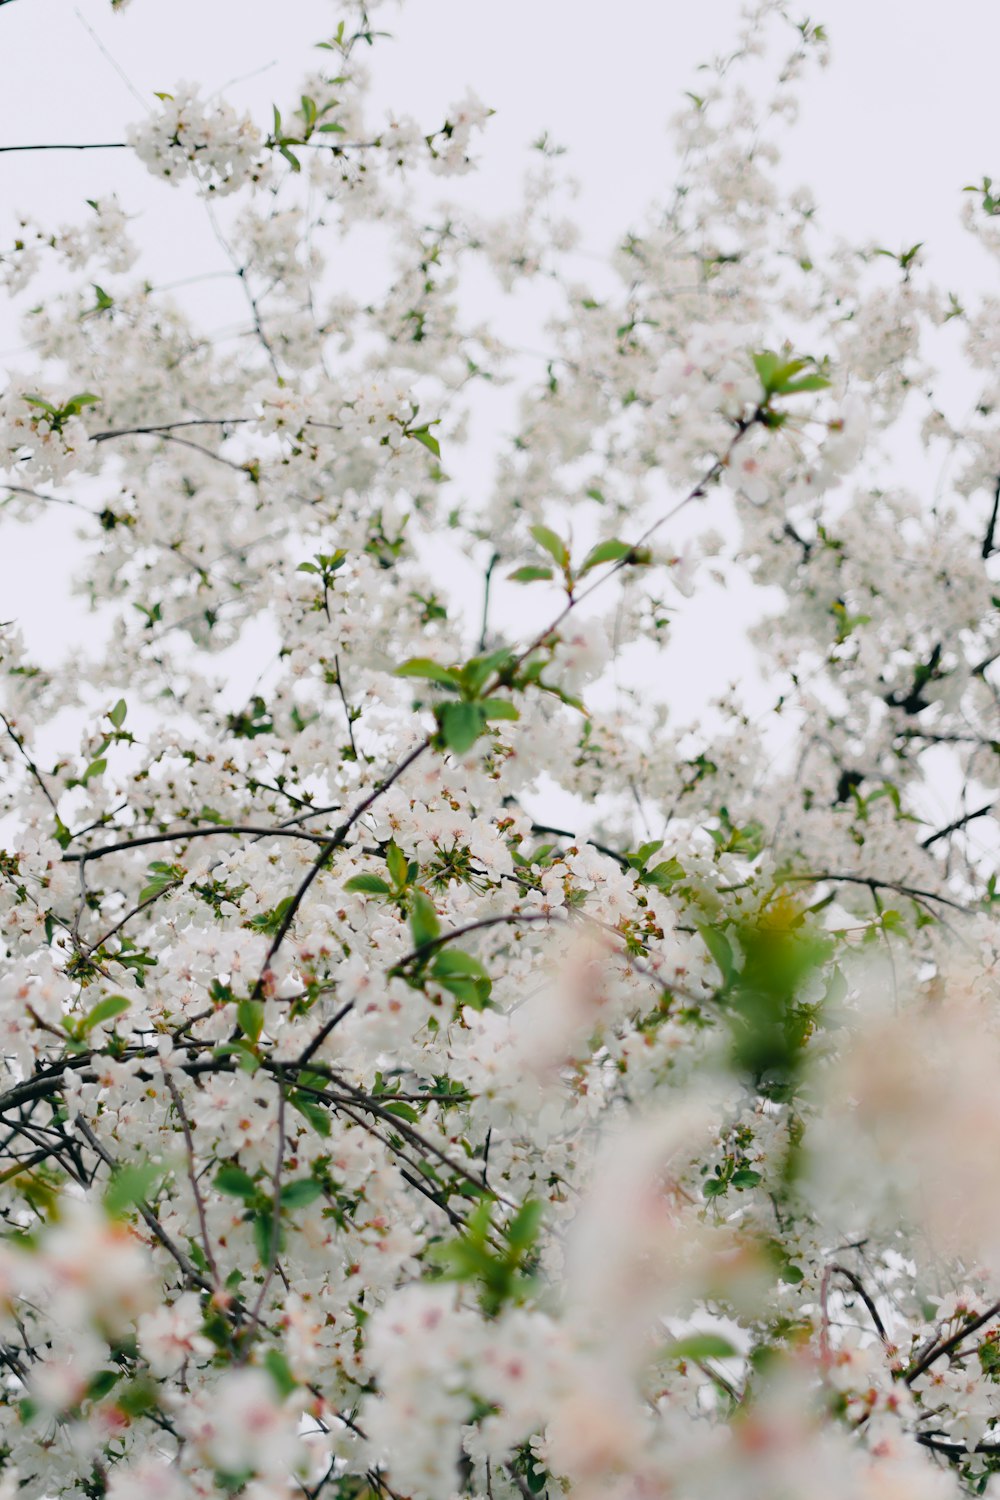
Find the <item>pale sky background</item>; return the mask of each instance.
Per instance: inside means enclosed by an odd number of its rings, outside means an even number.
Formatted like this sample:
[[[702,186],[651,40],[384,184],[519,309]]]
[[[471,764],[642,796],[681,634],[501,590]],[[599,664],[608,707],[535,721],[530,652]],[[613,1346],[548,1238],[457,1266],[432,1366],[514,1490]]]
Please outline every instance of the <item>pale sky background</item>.
[[[598,255],[671,186],[673,157],[665,126],[686,88],[697,87],[696,64],[732,43],[739,0],[411,0],[376,14],[396,39],[373,52],[377,101],[414,115],[431,129],[469,86],[497,112],[483,141],[481,177],[444,180],[441,195],[473,193],[494,212],[515,201],[529,143],[545,129],[570,151],[562,160],[582,185],[576,209],[586,251]],[[991,173],[1000,179],[1000,101],[995,78],[1000,39],[1000,4],[989,0],[819,0],[807,13],[831,33],[834,60],[828,71],[810,70],[801,122],[787,137],[784,179],[812,187],[825,224],[846,236],[902,249],[922,239],[937,282],[965,297],[993,288],[994,267],[958,225],[962,186]],[[0,6],[0,143],[117,140],[142,109],[121,74],[143,99],[186,78],[220,90],[267,124],[272,100],[293,101],[300,74],[326,57],[310,47],[332,31],[340,10],[329,0],[134,0],[125,14],[112,15],[109,0],[14,0]],[[127,211],[141,213],[142,272],[160,284],[226,265],[192,189],[173,189],[151,178],[129,152],[0,155],[0,247],[20,210],[53,224],[82,218],[85,199],[116,190]],[[31,530],[0,520],[0,618],[17,617],[44,658],[80,626],[79,606],[65,597],[73,551],[65,513],[50,513]],[[212,328],[245,320],[245,307],[221,280],[200,289],[198,306]],[[20,338],[9,309],[0,304],[0,374],[18,366]],[[705,662],[694,661],[687,689],[697,692],[705,679]]]

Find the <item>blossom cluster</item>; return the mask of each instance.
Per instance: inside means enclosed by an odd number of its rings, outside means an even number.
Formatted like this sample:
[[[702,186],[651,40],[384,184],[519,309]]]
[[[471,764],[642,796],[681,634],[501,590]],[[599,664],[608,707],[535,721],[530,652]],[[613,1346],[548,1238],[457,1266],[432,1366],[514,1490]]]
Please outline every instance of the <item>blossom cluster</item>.
[[[0,1361],[0,1500],[109,1495],[110,1500],[323,1497],[632,1500],[664,1495],[933,1500],[986,1491],[1000,1462],[1000,1218],[987,1144],[996,1136],[1000,946],[996,879],[1000,526],[996,503],[998,303],[953,309],[914,254],[891,257],[838,242],[807,193],[785,189],[775,139],[826,33],[763,0],[675,122],[676,182],[644,230],[624,235],[594,287],[582,283],[549,149],[514,212],[489,220],[436,179],[466,176],[489,146],[488,109],[469,93],[439,128],[370,106],[382,46],[370,4],[354,0],[295,98],[264,126],[189,84],[175,89],[128,137],[140,161],[213,215],[244,316],[236,341],[207,329],[182,294],[144,279],[128,203],[107,197],[55,232],[19,217],[0,263],[28,341],[0,395],[0,497],[6,526],[66,505],[79,525],[77,588],[96,610],[94,635],[42,660],[14,620],[0,625]],[[505,297],[536,281],[544,376],[476,309],[485,274]],[[732,683],[685,719],[675,686],[719,667],[704,621],[733,615],[736,598],[758,622],[721,665]],[[885,471],[884,454],[916,431],[955,481],[948,494],[914,493]],[[953,335],[982,391],[953,407],[927,351]],[[968,223],[996,251],[988,180]],[[490,483],[469,499],[467,451],[493,459]],[[347,250],[359,230],[376,250],[355,283]],[[515,398],[491,432],[492,392],[506,382]],[[777,79],[767,100],[740,80],[763,67]]]

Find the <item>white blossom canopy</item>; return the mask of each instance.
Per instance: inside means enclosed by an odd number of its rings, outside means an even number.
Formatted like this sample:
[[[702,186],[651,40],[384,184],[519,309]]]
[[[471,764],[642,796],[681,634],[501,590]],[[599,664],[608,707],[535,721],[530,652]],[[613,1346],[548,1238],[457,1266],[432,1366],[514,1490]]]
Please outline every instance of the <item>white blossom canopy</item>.
[[[983,1487],[1000,1460],[1000,1212],[992,1156],[1000,1128],[996,835],[1000,707],[1000,300],[967,307],[931,284],[919,253],[841,243],[808,194],[781,188],[776,144],[827,34],[764,0],[676,116],[677,178],[593,287],[581,281],[557,147],[538,141],[518,214],[489,219],[463,197],[491,111],[469,94],[441,122],[376,116],[369,98],[390,8],[347,0],[297,94],[260,122],[182,82],[114,144],[208,214],[246,309],[237,340],[204,328],[172,291],[147,281],[127,201],[75,204],[76,223],[8,225],[0,271],[29,343],[0,388],[0,505],[27,524],[57,505],[79,530],[80,582],[103,627],[40,665],[12,620],[0,628],[2,1157],[0,1164],[0,1498],[528,1497],[930,1500]],[[689,724],[671,715],[670,643],[693,597],[726,605],[743,590],[768,606],[752,637],[767,693],[762,713],[736,685]],[[487,457],[491,483],[472,495],[448,467],[478,442],[480,403],[505,382],[519,398],[518,420]],[[533,365],[491,312],[529,284],[544,290]],[[978,389],[969,415],[941,410],[932,351],[957,350]],[[340,272],[343,250],[368,235],[388,268],[378,296],[355,294]],[[989,179],[965,200],[968,231],[1000,255],[1000,202]],[[897,445],[924,446],[928,486],[911,493],[892,474]],[[929,822],[929,786],[956,788],[956,816]],[[233,705],[233,661],[254,663],[254,688]],[[460,554],[481,580],[473,612],[455,575]]]

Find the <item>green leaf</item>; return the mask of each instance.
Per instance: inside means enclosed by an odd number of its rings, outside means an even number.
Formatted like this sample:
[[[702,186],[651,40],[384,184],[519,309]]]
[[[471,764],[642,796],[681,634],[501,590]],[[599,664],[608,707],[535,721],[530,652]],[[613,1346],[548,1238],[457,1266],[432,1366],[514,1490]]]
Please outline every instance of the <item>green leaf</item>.
[[[114,1171],[104,1195],[104,1207],[110,1217],[121,1218],[136,1204],[147,1198],[154,1185],[163,1175],[163,1169],[160,1165],[148,1161],[120,1167]]]
[[[520,719],[520,712],[513,703],[504,699],[491,698],[482,701],[478,706],[488,721],[502,720],[513,721]]]
[[[766,395],[770,395],[773,391],[776,377],[783,364],[781,357],[770,351],[762,351],[752,355],[753,363]]]
[[[318,1102],[293,1090],[288,1096],[288,1101],[308,1122],[317,1133],[325,1139],[331,1136],[332,1128],[327,1110]]]
[[[457,999],[462,1006],[467,1006],[480,1012],[486,1009],[489,1004],[492,986],[489,978],[478,978],[462,976],[452,976],[436,974],[435,978],[440,985]]]
[[[458,676],[465,697],[471,699],[476,698],[491,676],[500,675],[511,662],[511,653],[507,647],[502,647],[493,652],[473,657],[459,670]]]
[[[729,1341],[717,1334],[705,1332],[691,1334],[679,1339],[670,1347],[669,1354],[672,1359],[682,1359],[696,1361],[712,1358],[729,1358],[737,1356],[738,1352]]]
[[[121,697],[109,712],[108,716],[115,728],[120,729],[126,717],[127,711],[127,706],[125,700]]]
[[[464,754],[475,742],[483,731],[485,720],[481,706],[474,703],[449,703],[440,706],[436,714],[442,739],[446,747],[458,754]]]
[[[630,545],[617,539],[610,539],[596,545],[588,552],[579,570],[581,576],[593,568],[603,563],[619,561],[630,554],[633,550]]]
[[[432,972],[437,977],[444,976],[471,976],[485,979],[489,977],[481,962],[472,955],[457,949],[447,946],[441,948],[436,956]]]
[[[281,1243],[280,1227],[275,1220],[269,1205],[266,1209],[258,1209],[253,1218],[252,1225],[254,1240],[260,1262],[265,1266],[270,1264]]]
[[[430,898],[422,891],[418,889],[412,893],[409,923],[415,948],[420,948],[440,936],[440,924],[436,910]]]
[[[685,869],[674,856],[668,860],[661,862],[649,870],[645,871],[640,878],[643,885],[651,885],[662,891],[666,891],[685,876]]]
[[[817,374],[811,374],[783,383],[778,393],[785,395],[821,390],[830,387],[830,381]]]
[[[544,1211],[544,1204],[539,1200],[528,1200],[522,1205],[508,1225],[506,1235],[508,1242],[513,1249],[523,1252],[531,1248],[537,1239]]]
[[[258,1042],[263,1028],[264,1018],[264,1002],[246,997],[239,999],[237,1007],[237,1021],[243,1034],[254,1044]]]
[[[102,757],[98,757],[88,765],[80,780],[80,784],[84,785],[93,777],[103,774],[107,767],[107,763],[106,759]]]
[[[387,1102],[382,1106],[386,1111],[411,1123],[418,1123],[420,1118],[419,1114],[413,1106],[404,1101]]]
[[[419,428],[407,430],[406,435],[418,441],[437,457],[441,454],[440,444],[431,432],[428,424]]]
[[[385,853],[388,872],[395,888],[402,889],[407,884],[408,874],[408,862],[402,851],[393,840],[387,845]]]
[[[297,1387],[298,1383],[292,1373],[284,1354],[276,1348],[269,1348],[263,1356],[263,1364],[275,1385],[279,1398],[286,1399]]]
[[[103,1370],[98,1372],[89,1380],[85,1393],[85,1400],[100,1400],[107,1396],[121,1377],[122,1370]]]
[[[310,1177],[286,1183],[282,1186],[280,1192],[280,1201],[283,1207],[292,1209],[304,1207],[310,1204],[322,1195],[324,1190],[322,1184]]]
[[[225,1163],[219,1168],[214,1180],[214,1185],[217,1191],[246,1200],[257,1196],[257,1188],[252,1178],[241,1168],[233,1163]]]
[[[79,1029],[82,1034],[86,1034],[95,1027],[122,1014],[130,1008],[130,1002],[126,997],[119,995],[104,998],[92,1007],[81,1021]]]
[[[722,974],[724,982],[728,984],[734,976],[734,958],[731,946],[725,936],[717,929],[704,924],[698,924],[698,929],[712,958]]]
[[[538,565],[525,565],[517,569],[508,575],[508,581],[523,583],[534,581],[551,580],[554,576],[552,568]]]
[[[159,895],[178,883],[183,879],[185,872],[182,866],[172,864],[162,861],[153,861],[149,867],[149,882],[139,891],[139,900],[142,902]]]
[[[458,674],[452,669],[446,668],[428,658],[417,657],[408,660],[395,669],[395,675],[401,677],[415,677],[433,681],[454,689],[458,682]]]
[[[823,389],[829,386],[829,381],[817,373],[799,375],[813,361],[800,358],[788,359],[771,351],[762,351],[753,355],[753,362],[762,384],[765,400],[776,395],[788,395]]]
[[[381,878],[373,874],[362,873],[351,878],[345,882],[344,887],[345,891],[364,893],[374,895],[385,895],[390,894],[391,887]]]
[[[643,843],[633,854],[628,856],[629,862],[634,868],[642,869],[648,861],[662,846],[664,840],[655,840]]]
[[[561,568],[565,569],[569,563],[569,552],[565,543],[549,528],[541,524],[537,524],[530,527],[530,534],[539,545],[551,555]]]
[[[762,1174],[749,1168],[742,1167],[735,1171],[731,1179],[732,1185],[740,1190],[757,1186],[762,1180]]]

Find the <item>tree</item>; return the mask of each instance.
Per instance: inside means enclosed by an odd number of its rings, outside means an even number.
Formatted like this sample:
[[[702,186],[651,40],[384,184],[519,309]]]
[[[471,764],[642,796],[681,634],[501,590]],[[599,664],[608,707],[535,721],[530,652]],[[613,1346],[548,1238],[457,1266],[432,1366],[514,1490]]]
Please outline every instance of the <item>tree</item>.
[[[779,189],[773,136],[827,35],[765,0],[675,121],[682,162],[671,201],[619,242],[611,291],[579,284],[547,138],[516,223],[428,197],[427,176],[465,174],[490,111],[469,96],[440,125],[370,118],[365,59],[384,45],[375,5],[352,3],[294,100],[262,125],[184,85],[120,142],[166,184],[201,198],[245,298],[247,335],[234,352],[136,271],[125,203],[95,199],[74,229],[21,223],[0,267],[33,349],[0,396],[0,486],[9,516],[68,506],[83,528],[84,585],[110,629],[42,668],[9,621],[3,628],[2,1248],[3,1496],[414,1496],[872,1495],[980,1492],[1000,1456],[1000,1218],[990,1152],[1000,1130],[995,851],[1000,631],[995,303],[968,310],[930,284],[919,251],[840,245],[807,196]],[[735,688],[696,725],[673,726],[664,663],[684,598],[755,587],[772,603],[753,635],[767,676],[768,712],[752,714]],[[449,473],[483,393],[521,367],[467,289],[485,266],[507,291],[533,277],[557,298],[542,382],[531,379],[489,492],[470,500]],[[393,249],[384,294],[368,306],[347,297],[323,266],[361,228]],[[940,411],[927,352],[930,332],[960,350],[982,389],[967,421]],[[947,493],[910,494],[893,482],[892,453],[918,431],[931,459],[948,458]],[[969,230],[996,254],[998,201],[988,179],[966,199]],[[470,610],[453,578],[458,551],[478,567],[483,594]],[[956,787],[956,815],[929,824],[927,787]],[[226,697],[234,661],[260,668],[245,702]],[[545,815],[556,787],[580,817],[570,828]],[[743,81],[764,57],[774,84],[766,96]],[[39,274],[62,289],[35,306]]]

